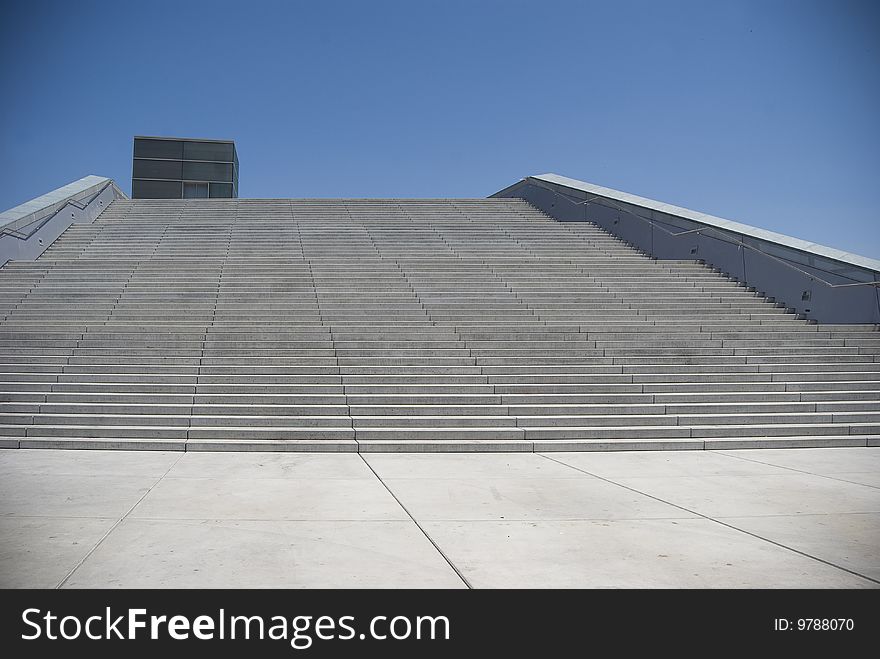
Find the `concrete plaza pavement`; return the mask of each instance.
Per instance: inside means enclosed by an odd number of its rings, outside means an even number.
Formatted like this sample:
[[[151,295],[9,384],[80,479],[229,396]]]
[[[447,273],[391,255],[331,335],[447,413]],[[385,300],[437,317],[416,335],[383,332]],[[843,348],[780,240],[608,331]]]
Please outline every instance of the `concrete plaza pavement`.
[[[240,453],[120,451],[0,450],[0,586],[52,588],[112,587],[375,587],[504,588],[521,587],[802,588],[876,588],[880,583],[880,447],[705,451],[472,454]]]

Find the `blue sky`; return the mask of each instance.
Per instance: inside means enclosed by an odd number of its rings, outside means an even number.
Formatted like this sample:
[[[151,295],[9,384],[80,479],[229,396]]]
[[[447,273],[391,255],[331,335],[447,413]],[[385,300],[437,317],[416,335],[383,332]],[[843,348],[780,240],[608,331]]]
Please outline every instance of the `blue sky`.
[[[880,120],[880,2],[831,0],[557,2],[552,0],[361,2],[175,1],[50,2],[31,0],[0,2],[0,146],[0,209],[5,209],[89,173],[110,176],[130,191],[131,136],[145,134],[235,139],[240,154],[240,196],[483,197],[527,175],[550,171],[880,258]]]

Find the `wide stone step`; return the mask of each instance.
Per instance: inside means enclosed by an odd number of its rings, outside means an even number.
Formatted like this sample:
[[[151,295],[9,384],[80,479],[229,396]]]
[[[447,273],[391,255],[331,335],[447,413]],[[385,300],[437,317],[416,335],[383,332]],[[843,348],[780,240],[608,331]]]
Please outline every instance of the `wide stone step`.
[[[385,427],[381,428],[356,428],[355,435],[357,442],[375,440],[401,440],[421,442],[427,442],[437,440],[476,440],[480,441],[519,440],[525,439],[525,430],[518,428],[495,428],[473,427],[439,428],[435,427],[425,428],[418,427],[396,428]]]
[[[488,451],[691,449],[744,447],[868,445],[880,439],[880,338],[877,326],[812,325],[697,262],[650,260],[592,224],[555,222],[520,200],[481,200],[237,200],[210,204],[174,201],[122,200],[111,203],[92,225],[74,225],[35,262],[9,262],[0,273],[0,446],[169,450]]]
[[[729,424],[701,426],[691,426],[692,437],[701,437],[705,438],[714,437],[769,436],[799,436],[822,435],[846,435],[859,434],[852,432],[852,426],[846,423],[836,424],[827,423],[823,424],[804,423],[798,424],[783,424],[761,425],[756,423],[739,425]]]

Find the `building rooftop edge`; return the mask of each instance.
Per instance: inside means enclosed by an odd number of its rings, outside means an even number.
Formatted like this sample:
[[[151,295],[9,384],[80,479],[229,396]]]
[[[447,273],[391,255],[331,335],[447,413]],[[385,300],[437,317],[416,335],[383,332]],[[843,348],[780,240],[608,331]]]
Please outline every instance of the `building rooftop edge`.
[[[197,142],[220,143],[235,144],[234,140],[222,139],[201,138],[187,137],[177,137],[148,135],[134,135],[132,139],[153,139],[169,141],[184,141]]]

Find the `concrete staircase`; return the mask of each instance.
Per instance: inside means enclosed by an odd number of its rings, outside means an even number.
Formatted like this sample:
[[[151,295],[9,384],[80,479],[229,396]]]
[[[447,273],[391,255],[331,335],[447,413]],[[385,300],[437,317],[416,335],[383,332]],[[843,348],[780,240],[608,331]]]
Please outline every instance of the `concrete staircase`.
[[[0,272],[0,445],[8,447],[362,451],[519,451],[880,445],[880,333],[875,326],[819,326],[802,320],[696,262],[654,262],[593,225],[558,223],[520,200],[277,200],[122,200],[113,202],[92,225],[72,226],[35,262],[10,262]]]

